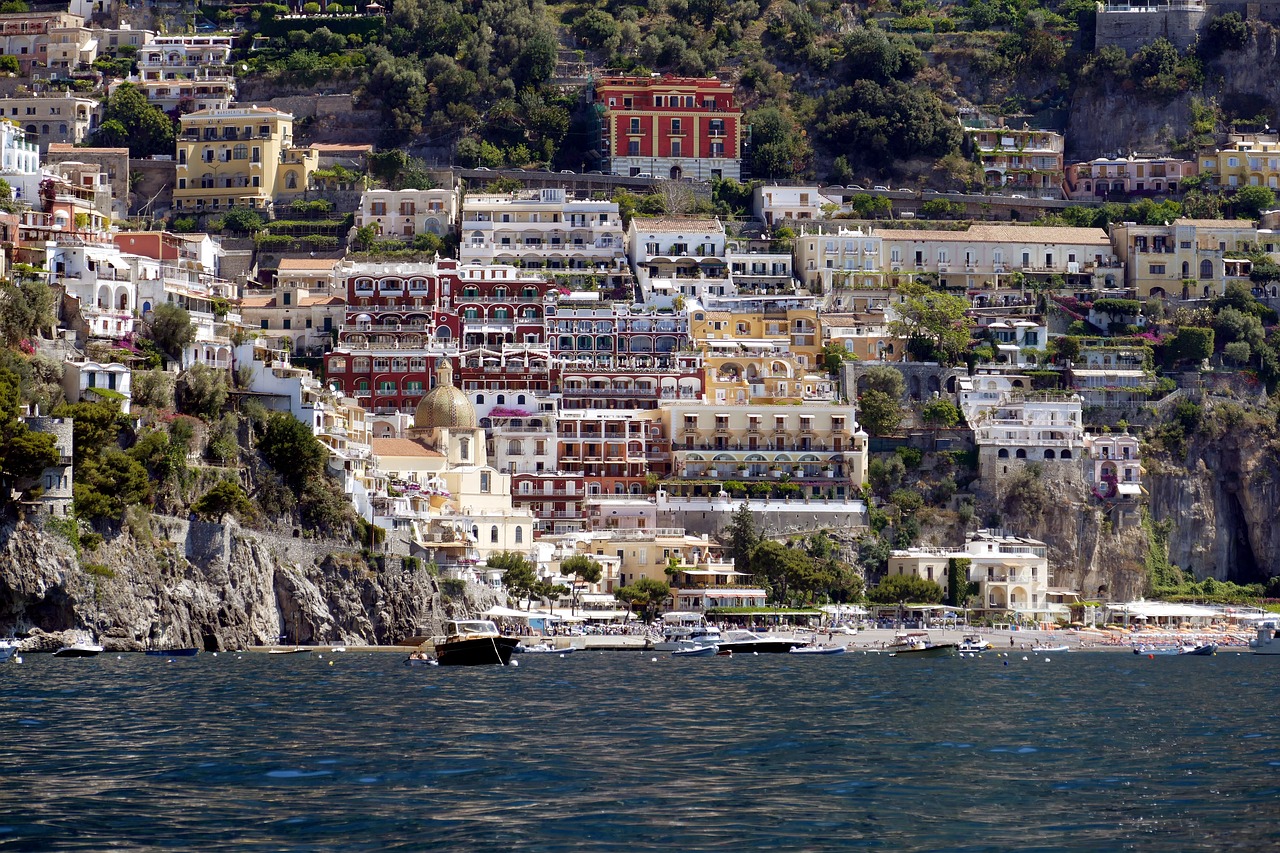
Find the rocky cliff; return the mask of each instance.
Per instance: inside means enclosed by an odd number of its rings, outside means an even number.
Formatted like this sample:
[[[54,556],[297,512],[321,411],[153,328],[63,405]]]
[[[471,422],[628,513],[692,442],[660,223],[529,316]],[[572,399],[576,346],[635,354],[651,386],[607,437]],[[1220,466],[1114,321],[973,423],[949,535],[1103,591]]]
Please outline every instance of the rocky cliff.
[[[1144,458],[1152,519],[1172,523],[1168,539],[1170,562],[1202,579],[1207,577],[1244,583],[1260,582],[1280,574],[1280,439],[1276,438],[1274,425],[1258,419],[1229,414],[1226,418],[1210,417],[1187,441],[1185,454],[1162,452]],[[1228,405],[1216,408],[1217,414],[1239,412]]]
[[[492,590],[470,586],[455,600],[441,593],[439,581],[424,569],[406,570],[397,559],[378,569],[341,544],[298,541],[242,529],[232,523],[220,525],[157,517],[144,530],[120,533],[81,556],[67,538],[30,522],[10,522],[0,528],[0,636],[37,629],[43,632],[88,631],[110,650],[129,651],[158,646],[221,650],[281,642],[332,644],[388,644],[413,636],[435,634],[445,618],[476,613],[499,601]]]

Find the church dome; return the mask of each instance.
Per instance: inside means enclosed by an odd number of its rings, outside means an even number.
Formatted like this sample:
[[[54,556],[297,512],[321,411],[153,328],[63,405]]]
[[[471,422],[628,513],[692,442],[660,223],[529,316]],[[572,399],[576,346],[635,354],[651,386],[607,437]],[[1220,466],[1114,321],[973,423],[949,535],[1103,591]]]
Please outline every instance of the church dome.
[[[451,364],[447,358],[441,358],[436,365],[437,385],[417,405],[414,416],[414,429],[434,429],[473,430],[478,428],[477,412],[462,390],[453,385]]]

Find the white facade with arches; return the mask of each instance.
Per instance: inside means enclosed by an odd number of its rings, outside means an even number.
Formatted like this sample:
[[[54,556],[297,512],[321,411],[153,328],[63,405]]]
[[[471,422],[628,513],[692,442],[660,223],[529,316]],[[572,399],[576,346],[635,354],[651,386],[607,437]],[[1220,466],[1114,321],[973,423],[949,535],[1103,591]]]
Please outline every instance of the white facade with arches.
[[[403,190],[373,189],[364,191],[355,219],[355,227],[373,226],[382,238],[411,242],[415,235],[431,233],[442,238],[456,230],[458,215],[458,193],[456,189],[437,188],[424,190],[409,189]]]
[[[1079,395],[1057,392],[1006,393],[997,405],[979,413],[971,422],[979,452],[980,473],[982,477],[997,477],[1010,471],[1012,465],[1031,463],[1055,463],[1065,461],[1078,467],[1084,451],[1084,431],[1082,423],[1082,400]]]

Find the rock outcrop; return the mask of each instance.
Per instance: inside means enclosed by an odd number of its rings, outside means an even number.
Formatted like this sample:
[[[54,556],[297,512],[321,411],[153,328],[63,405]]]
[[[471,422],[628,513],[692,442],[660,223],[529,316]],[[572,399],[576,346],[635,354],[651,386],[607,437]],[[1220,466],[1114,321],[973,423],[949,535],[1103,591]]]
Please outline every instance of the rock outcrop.
[[[157,646],[223,650],[281,642],[311,644],[386,644],[437,633],[444,618],[473,615],[500,601],[497,592],[470,585],[460,597],[442,596],[437,579],[423,568],[408,569],[396,558],[374,568],[342,544],[287,539],[241,528],[158,517],[141,539],[127,530],[101,544],[90,556],[80,557],[66,538],[28,522],[11,522],[0,528],[0,636],[38,631],[32,649],[61,646],[64,631],[88,631],[110,651],[135,651]]]

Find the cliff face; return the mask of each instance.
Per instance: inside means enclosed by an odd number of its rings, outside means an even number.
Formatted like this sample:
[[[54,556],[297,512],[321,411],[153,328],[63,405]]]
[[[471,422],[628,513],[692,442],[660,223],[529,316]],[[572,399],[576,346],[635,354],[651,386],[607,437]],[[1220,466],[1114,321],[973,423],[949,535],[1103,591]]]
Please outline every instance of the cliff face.
[[[1200,578],[1210,577],[1242,583],[1258,582],[1280,574],[1280,453],[1268,430],[1242,425],[1219,432],[1197,433],[1188,440],[1186,457],[1174,460],[1162,454],[1147,460],[1147,481],[1152,519],[1170,521],[1169,560]]]
[[[293,542],[223,525],[156,519],[154,540],[143,542],[127,531],[105,543],[82,561],[67,540],[24,521],[0,527],[0,636],[37,628],[47,632],[87,630],[111,650],[124,651],[156,646],[225,650],[279,642],[333,644],[387,644],[417,635],[434,635],[446,617],[475,614],[498,602],[495,592],[472,586],[460,600],[452,601],[441,595],[436,579],[423,569],[405,571],[396,560],[388,569],[372,570],[356,555],[313,543]]]

